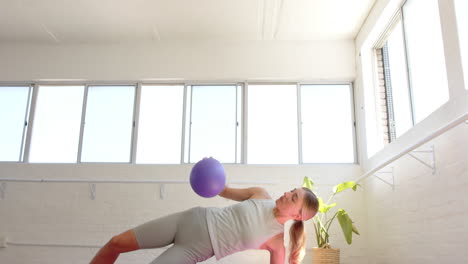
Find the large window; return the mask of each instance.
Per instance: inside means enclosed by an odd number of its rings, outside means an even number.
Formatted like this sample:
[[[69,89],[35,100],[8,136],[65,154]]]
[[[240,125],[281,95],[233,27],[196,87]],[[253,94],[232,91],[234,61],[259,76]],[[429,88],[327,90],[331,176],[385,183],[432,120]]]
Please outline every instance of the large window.
[[[460,50],[461,54],[462,62],[463,66],[464,74],[465,89],[468,89],[468,0],[455,0],[455,6],[457,22],[458,33]]]
[[[90,86],[88,88],[86,112],[81,160],[83,162],[130,162],[132,137],[135,86]]]
[[[238,129],[238,125],[240,121],[240,116],[238,116],[238,98],[237,94],[241,92],[241,86],[235,85],[194,85],[188,87],[191,91],[189,99],[190,103],[189,113],[186,117],[188,121],[186,127],[188,150],[186,154],[186,162],[196,162],[205,157],[213,157],[224,163],[234,163],[238,162],[236,153],[238,144],[236,144]]]
[[[0,87],[0,119],[2,126],[0,132],[0,161],[43,163],[111,162],[115,163],[166,164],[194,163],[206,157],[213,157],[224,163],[271,164],[334,163],[355,163],[354,120],[353,115],[352,90],[349,84],[318,85],[314,84],[252,84],[234,83],[217,85],[167,84],[114,85],[71,85],[51,84],[35,86],[34,90],[28,86]],[[29,101],[34,108],[29,111]]]
[[[36,101],[31,143],[29,157],[30,162],[74,163],[77,162],[82,113],[84,86],[39,86]]]
[[[139,114],[138,137],[136,160],[137,163],[159,163],[172,164],[181,162],[182,123],[184,85],[143,85],[141,89]]]
[[[22,87],[0,87],[0,161],[12,161],[16,162],[21,161],[23,151],[22,148],[25,136],[25,129],[27,126],[27,118],[29,101],[30,87],[28,86],[24,86]]]
[[[349,85],[301,85],[301,92],[302,155],[303,163],[355,163],[354,150],[354,124],[352,108],[352,100],[351,89]]]
[[[449,100],[449,96],[445,60],[437,0],[420,1],[414,0],[407,0],[401,10],[400,14],[392,25],[390,32],[381,47],[383,70],[383,77],[380,81],[385,83],[385,94],[386,105],[384,109],[384,120],[388,120],[388,129],[382,130],[390,132],[390,140],[394,140],[406,132],[415,124],[421,121]]]
[[[395,26],[394,30],[386,42],[382,50],[385,80],[386,95],[388,107],[387,106],[389,123],[389,130],[391,135],[390,139],[393,140],[400,136],[413,126],[413,120],[411,98],[411,92],[409,87],[408,70],[406,60],[406,55],[404,38],[403,25],[400,19]]]
[[[247,162],[251,164],[295,164],[299,163],[298,146],[297,92],[297,85],[294,84],[290,85],[248,85],[248,110],[247,155]]]

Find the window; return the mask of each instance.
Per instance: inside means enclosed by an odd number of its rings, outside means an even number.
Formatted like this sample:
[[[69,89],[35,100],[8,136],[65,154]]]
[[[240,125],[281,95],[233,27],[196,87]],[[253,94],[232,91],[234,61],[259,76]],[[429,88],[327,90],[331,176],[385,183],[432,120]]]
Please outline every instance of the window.
[[[194,85],[189,87],[191,90],[188,106],[190,106],[189,113],[186,118],[189,121],[186,126],[186,132],[188,136],[186,141],[187,149],[186,162],[196,162],[205,157],[212,157],[224,163],[234,163],[238,162],[236,153],[238,144],[236,143],[239,119],[238,112],[238,94],[242,86],[234,85]]]
[[[468,6],[468,0],[455,0],[455,7],[457,23],[460,50],[461,54],[462,64],[464,72],[465,89],[468,89],[468,18],[467,14]]]
[[[403,17],[408,63],[408,67],[411,89],[413,97],[413,103],[414,119],[416,123],[420,122],[449,99],[444,53],[438,6],[438,0],[421,1],[413,0],[408,0],[403,7]]]
[[[298,127],[297,110],[297,85],[293,84],[289,85],[270,85],[248,85],[248,99],[247,153],[247,163],[252,164],[297,164],[299,161],[298,156]]]
[[[386,108],[382,110],[383,115],[382,122],[386,127],[382,130],[390,135],[390,142],[402,135],[414,125],[424,119],[442,105],[448,101],[449,97],[443,45],[438,6],[438,0],[425,1],[407,0],[402,8],[400,14],[392,25],[390,32],[382,45],[377,49],[381,49],[383,69],[383,77],[379,77],[380,81],[384,83],[384,94],[380,98],[385,103],[379,105]],[[384,123],[388,120],[388,125]]]
[[[85,121],[81,159],[82,162],[129,162],[131,154],[131,146],[133,126],[133,117],[135,86],[90,86],[88,89],[85,117]]]
[[[39,86],[38,91],[35,108],[31,142],[29,157],[29,162],[36,162],[73,163],[77,162],[82,112],[84,90],[84,86]]]
[[[184,85],[142,85],[141,89],[139,118],[138,131],[138,139],[136,161],[138,163],[162,163],[169,164],[180,163],[181,159],[182,125],[183,101],[184,89]]]
[[[23,148],[22,148],[25,136],[29,101],[30,87],[28,86],[19,86],[17,87],[0,87],[0,161],[12,161],[16,162],[21,161],[21,159]]]
[[[272,164],[327,163],[354,163],[355,157],[352,93],[350,85],[253,84],[248,87],[237,83],[217,85],[203,85],[167,84],[141,85],[139,90],[133,85],[40,85],[34,88],[28,86],[14,87],[0,87],[0,119],[2,126],[0,130],[0,161],[22,161],[24,154],[26,162],[43,163],[112,162],[119,163],[164,164],[195,163],[205,157],[213,157],[224,163]],[[31,101],[34,107],[29,118],[29,105]],[[27,129],[27,122],[31,118],[31,126]],[[244,121],[248,126],[244,130]]]
[[[409,88],[409,84],[406,60],[405,43],[404,44],[403,26],[400,19],[397,23],[392,33],[387,40],[382,50],[384,70],[388,117],[389,122],[390,140],[392,141],[403,134],[413,126],[413,121],[411,105],[411,92]]]
[[[351,89],[349,85],[301,85],[301,104],[302,150],[303,163],[355,163],[354,150],[354,123],[353,118]]]

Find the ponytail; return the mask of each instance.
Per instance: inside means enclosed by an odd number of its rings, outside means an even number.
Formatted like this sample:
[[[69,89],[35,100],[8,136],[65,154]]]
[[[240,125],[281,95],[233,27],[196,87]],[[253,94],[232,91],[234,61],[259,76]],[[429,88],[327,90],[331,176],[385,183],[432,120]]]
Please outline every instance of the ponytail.
[[[294,221],[294,222],[290,229],[290,246],[289,244],[290,251],[289,260],[289,264],[299,264],[302,260],[305,254],[305,243],[306,239],[303,221]],[[319,206],[319,201],[315,195],[310,189],[303,187],[303,189],[305,192],[303,208],[301,212],[302,215],[306,209],[308,213],[305,219],[303,214],[301,217],[301,220],[307,220],[313,217],[317,213]]]
[[[305,240],[304,222],[302,221],[295,221],[291,227],[290,230],[290,247],[289,264],[299,264],[302,260],[304,256],[305,246]]]

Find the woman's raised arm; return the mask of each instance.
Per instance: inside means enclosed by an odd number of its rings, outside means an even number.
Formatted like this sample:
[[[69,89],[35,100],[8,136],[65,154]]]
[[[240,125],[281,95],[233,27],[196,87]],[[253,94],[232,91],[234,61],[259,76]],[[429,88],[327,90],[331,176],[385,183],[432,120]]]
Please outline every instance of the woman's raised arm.
[[[223,191],[218,195],[221,196],[221,197],[237,201],[242,201],[250,199],[271,199],[270,195],[268,193],[265,189],[260,187],[240,188],[231,188],[227,186],[223,189]]]
[[[284,245],[284,233],[281,233],[271,238],[266,242],[262,245],[260,249],[265,249],[269,251],[270,253],[270,264],[283,264],[285,263],[285,259],[286,251]]]

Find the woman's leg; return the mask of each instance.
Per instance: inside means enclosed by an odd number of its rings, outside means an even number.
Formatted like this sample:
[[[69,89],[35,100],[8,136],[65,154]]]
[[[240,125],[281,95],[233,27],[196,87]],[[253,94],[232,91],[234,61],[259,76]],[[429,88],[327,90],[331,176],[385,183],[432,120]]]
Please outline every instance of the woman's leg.
[[[198,262],[196,256],[194,256],[192,251],[181,246],[175,245],[174,245],[168,249],[158,256],[151,264],[195,264]]]
[[[145,249],[158,248],[164,247],[174,243],[175,237],[178,230],[178,223],[184,212],[179,212],[156,219],[143,224],[138,226],[133,229],[137,242],[141,249]]]
[[[114,263],[118,257],[120,253],[132,251],[140,249],[155,248],[163,247],[173,243],[177,229],[177,223],[181,213],[176,213],[171,215],[150,221],[125,232],[112,238],[96,255],[93,259],[90,264],[103,264]]]
[[[133,230],[129,230],[114,237],[103,247],[99,251],[93,259],[90,264],[103,264],[114,263],[118,257],[120,253],[122,253],[137,250],[140,248],[137,241]]]
[[[113,238],[101,249],[90,264],[101,264],[114,263],[120,253],[128,252],[139,249],[159,248],[167,246],[174,243],[175,244],[154,261],[161,264],[172,263],[194,263],[203,261],[214,255],[208,232],[206,221],[206,211],[202,208],[195,208],[156,219],[136,227]]]
[[[193,264],[201,262],[213,256],[214,254],[210,238],[206,220],[206,209],[198,207],[183,212],[177,222],[177,231],[174,238],[174,245],[168,249],[155,259],[151,264]]]

